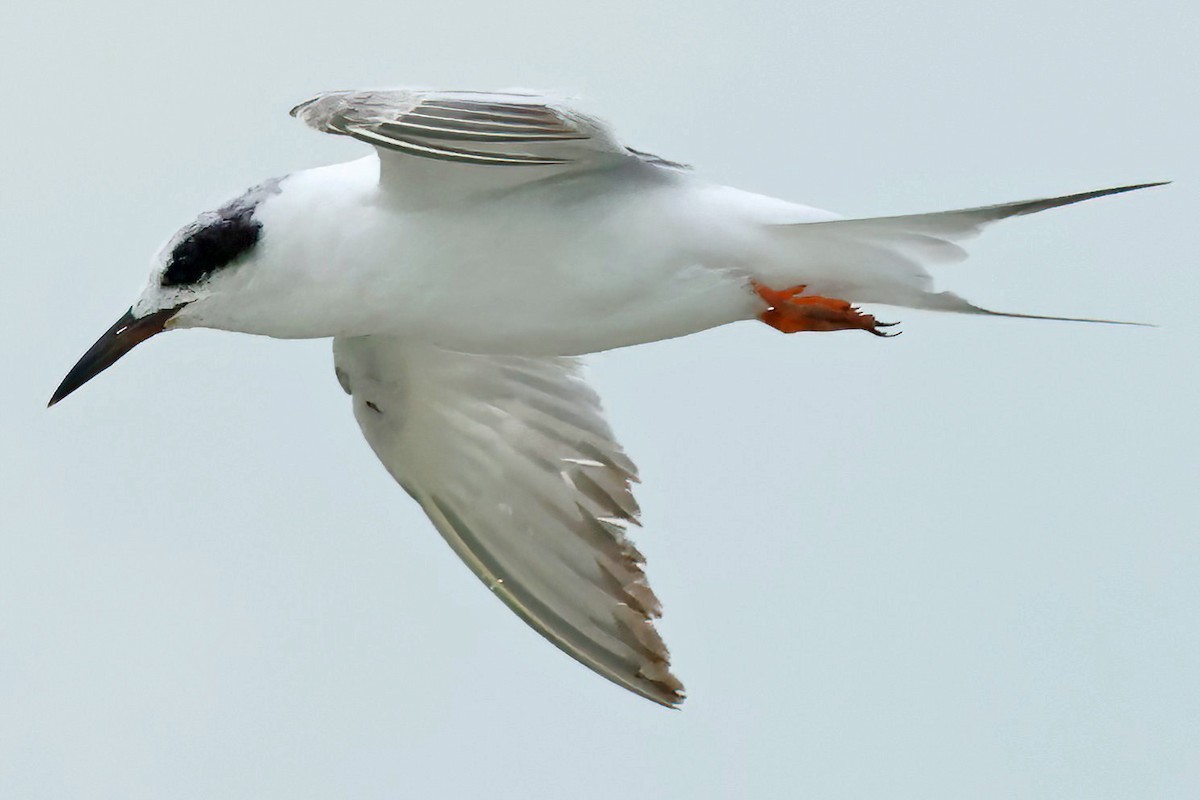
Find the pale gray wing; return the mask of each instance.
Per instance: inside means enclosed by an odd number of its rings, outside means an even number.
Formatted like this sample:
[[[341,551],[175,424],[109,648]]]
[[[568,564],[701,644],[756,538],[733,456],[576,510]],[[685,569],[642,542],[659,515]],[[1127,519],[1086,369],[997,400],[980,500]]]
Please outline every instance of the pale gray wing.
[[[544,96],[507,93],[441,92],[399,89],[324,93],[293,108],[291,114],[319,131],[355,137],[382,149],[420,157],[465,164],[512,166],[556,166],[610,156],[622,156],[623,152],[600,123]]]
[[[670,673],[668,652],[651,621],[660,615],[660,604],[646,582],[643,557],[627,538],[626,529],[640,513],[630,489],[637,475],[603,418],[598,397],[582,379],[575,359],[470,355],[406,344],[393,337],[370,336],[334,339],[335,366],[340,383],[353,398],[354,414],[370,445],[391,474],[423,508],[443,537],[483,582],[533,628],[565,652],[609,680],[663,705],[674,706],[683,701],[683,685]]]
[[[394,89],[324,93],[293,108],[290,113],[318,131],[353,137],[374,146],[380,154],[382,184],[391,192],[419,205],[460,199],[475,192],[509,188],[570,172],[581,172],[632,163],[671,169],[683,166],[623,146],[602,121],[573,109],[563,99],[534,94]]]

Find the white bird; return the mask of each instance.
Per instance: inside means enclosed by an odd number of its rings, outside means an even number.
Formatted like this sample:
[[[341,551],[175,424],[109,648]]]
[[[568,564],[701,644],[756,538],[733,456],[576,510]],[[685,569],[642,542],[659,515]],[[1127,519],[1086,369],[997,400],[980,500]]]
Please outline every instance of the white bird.
[[[682,165],[624,146],[607,125],[554,97],[521,92],[391,90],[326,93],[293,108],[291,114],[319,131],[356,138],[376,148],[368,158],[293,173],[261,184],[181,229],[158,254],[148,283],[136,302],[72,369],[50,401],[56,403],[147,338],[165,329],[202,327],[288,338],[333,337],[335,371],[368,442],[390,473],[424,509],[442,536],[488,587],[540,634],[603,677],[661,704],[678,705],[685,695],[652,622],[661,609],[643,574],[644,560],[626,534],[640,513],[630,489],[637,473],[603,418],[599,400],[581,376],[576,355],[688,334],[755,317],[784,332],[861,329],[882,336],[885,325],[851,304],[868,303],[993,315],[949,292],[935,292],[927,267],[964,259],[962,245],[993,221],[1152,185],[1127,186],[1060,197],[930,214],[845,220],[830,212],[705,182]]]

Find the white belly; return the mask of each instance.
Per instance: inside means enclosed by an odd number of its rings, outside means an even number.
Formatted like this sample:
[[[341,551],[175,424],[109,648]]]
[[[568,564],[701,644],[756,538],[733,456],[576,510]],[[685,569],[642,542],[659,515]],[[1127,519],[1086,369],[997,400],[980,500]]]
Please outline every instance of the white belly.
[[[389,334],[415,337],[444,347],[476,352],[512,352],[532,354],[577,354],[683,335],[752,316],[761,308],[749,285],[755,262],[765,256],[758,225],[763,214],[799,215],[807,209],[764,198],[747,205],[756,196],[682,179],[595,175],[537,185],[473,203],[415,211],[390,207],[363,161],[299,174],[286,182],[280,199],[262,207],[266,230],[256,262],[241,267],[245,284],[238,289],[261,309],[251,328],[234,320],[206,319],[203,324],[287,338]],[[288,302],[258,302],[267,297],[286,297]],[[272,238],[270,230],[294,232]]]
[[[403,314],[381,308],[379,324],[422,337],[446,347],[476,351],[571,354],[582,353],[687,334],[747,317],[753,310],[752,297],[746,292],[748,277],[738,263],[718,261],[682,246],[679,237],[666,235],[649,215],[640,216],[635,205],[609,212],[605,220],[590,213],[598,209],[590,203],[548,214],[542,209],[501,209],[495,214],[473,214],[470,219],[428,224],[410,232],[422,242],[403,260],[402,273],[420,278],[420,293],[399,301]],[[394,287],[395,294],[412,290],[407,278]]]

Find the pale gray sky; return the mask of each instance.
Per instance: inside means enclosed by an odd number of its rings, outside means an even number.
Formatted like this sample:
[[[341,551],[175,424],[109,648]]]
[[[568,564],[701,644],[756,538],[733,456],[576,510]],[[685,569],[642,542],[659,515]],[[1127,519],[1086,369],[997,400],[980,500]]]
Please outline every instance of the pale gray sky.
[[[0,795],[6,798],[779,797],[864,798],[1187,798],[1200,789],[1200,540],[1197,215],[1197,7],[1191,2],[721,2],[293,3],[19,4],[0,19],[4,173],[0,244],[5,391],[0,394]],[[524,85],[582,94],[633,144],[694,165],[713,179],[854,215],[909,213],[1171,178],[1176,185],[1000,223],[975,245],[972,261],[942,273],[946,285],[997,309],[1156,321],[1156,330],[900,313],[905,335],[889,342],[854,333],[785,337],[754,323],[594,358],[593,377],[625,446],[642,467],[645,528],[636,536],[667,612],[661,626],[691,698],[677,714],[623,692],[557,652],[488,595],[370,455],[333,376],[328,342],[282,342],[201,331],[158,338],[50,413],[43,403],[79,354],[131,303],[159,243],[196,213],[266,177],[362,154],[363,146],[305,131],[285,110],[318,90],[392,83],[478,88]]]

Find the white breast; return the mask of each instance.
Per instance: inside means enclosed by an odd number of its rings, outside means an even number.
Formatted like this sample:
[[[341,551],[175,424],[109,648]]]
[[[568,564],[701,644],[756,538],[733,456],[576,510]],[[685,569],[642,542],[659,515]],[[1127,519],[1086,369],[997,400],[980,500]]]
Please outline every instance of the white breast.
[[[689,176],[636,163],[617,169],[571,176],[428,209],[397,207],[377,185],[378,161],[372,157],[291,175],[257,213],[265,228],[253,260],[237,269],[237,301],[201,311],[202,325],[289,338],[390,334],[410,336],[444,347],[479,352],[574,354],[683,335],[751,316],[760,309],[747,284],[757,261],[770,256],[761,221],[800,221],[831,218],[828,213],[701,182]]]

